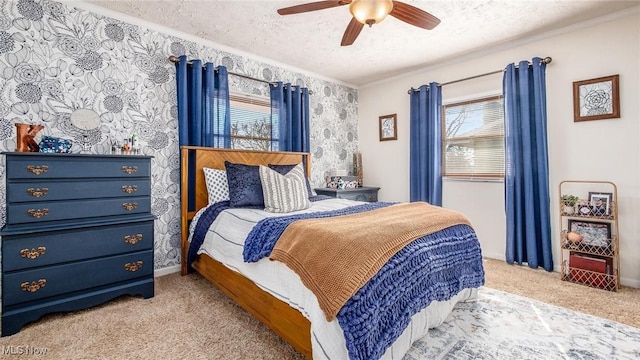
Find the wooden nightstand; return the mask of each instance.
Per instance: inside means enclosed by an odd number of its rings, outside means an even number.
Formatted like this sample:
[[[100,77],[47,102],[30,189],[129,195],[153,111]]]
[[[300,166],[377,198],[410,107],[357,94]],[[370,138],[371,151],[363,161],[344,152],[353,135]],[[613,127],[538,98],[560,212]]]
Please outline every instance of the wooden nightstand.
[[[319,195],[324,195],[333,197],[338,198],[354,200],[359,201],[374,202],[378,201],[378,195],[379,187],[358,187],[360,188],[346,189],[318,188],[313,189]]]

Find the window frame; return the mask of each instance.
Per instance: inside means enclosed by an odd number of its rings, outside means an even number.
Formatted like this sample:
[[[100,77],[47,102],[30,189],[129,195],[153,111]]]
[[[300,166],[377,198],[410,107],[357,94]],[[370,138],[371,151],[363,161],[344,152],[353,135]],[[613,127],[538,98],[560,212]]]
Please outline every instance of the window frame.
[[[240,147],[233,147],[234,140],[243,140],[263,142],[268,143],[268,149],[258,149],[252,148],[253,150],[272,151],[277,151],[278,138],[273,138],[273,126],[278,126],[278,124],[274,124],[273,119],[273,115],[271,112],[271,99],[261,96],[253,94],[238,92],[230,92],[229,96],[230,104],[230,108],[233,109],[232,102],[241,103],[250,106],[255,106],[267,108],[269,110],[268,115],[271,120],[270,126],[271,126],[271,137],[262,137],[242,135],[230,135],[231,143],[233,149],[242,149],[249,150],[250,148]]]
[[[503,94],[497,93],[492,93],[487,95],[461,101],[455,101],[442,105],[441,111],[442,121],[442,175],[444,179],[450,180],[473,181],[503,181],[505,176],[504,157],[503,160],[503,169],[501,173],[464,173],[448,174],[447,171],[446,149],[448,140],[453,139],[465,140],[468,139],[491,139],[502,138],[503,151],[506,151],[504,141],[505,137],[504,130],[505,123],[504,114],[504,98]],[[493,101],[491,100],[501,100],[503,108],[502,112],[503,128],[502,135],[495,135],[475,136],[448,138],[447,134],[446,109],[450,107],[487,102]]]

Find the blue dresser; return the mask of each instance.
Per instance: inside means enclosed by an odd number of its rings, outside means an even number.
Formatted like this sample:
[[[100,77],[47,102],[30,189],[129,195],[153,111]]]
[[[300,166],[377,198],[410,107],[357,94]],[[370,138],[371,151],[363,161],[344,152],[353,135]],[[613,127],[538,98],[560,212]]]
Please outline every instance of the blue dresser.
[[[84,154],[4,153],[6,160],[7,222],[0,232],[2,245],[2,336],[16,334],[24,324],[37,320],[46,313],[84,309],[126,294],[149,298],[154,296],[153,261],[154,217],[151,213],[151,158],[146,156],[92,155]]]

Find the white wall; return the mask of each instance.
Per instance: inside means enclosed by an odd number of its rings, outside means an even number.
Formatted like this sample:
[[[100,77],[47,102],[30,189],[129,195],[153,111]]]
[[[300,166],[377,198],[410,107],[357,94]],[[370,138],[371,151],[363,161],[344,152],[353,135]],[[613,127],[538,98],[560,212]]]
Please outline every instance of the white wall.
[[[618,186],[622,284],[640,288],[640,227],[637,220],[640,215],[640,70],[640,15],[636,9],[544,36],[532,42],[515,44],[490,54],[486,54],[437,67],[429,68],[360,88],[359,117],[359,150],[363,153],[364,184],[380,186],[379,199],[389,201],[409,201],[409,97],[406,90],[434,81],[445,82],[502,69],[509,63],[540,57],[550,56],[554,61],[547,66],[547,97],[551,208],[554,263],[557,271],[560,265],[559,225],[557,203],[559,182],[570,179],[609,180]],[[445,180],[443,187],[443,206],[466,213],[476,227],[484,255],[488,257],[504,259],[505,245],[505,223],[503,189],[503,182],[466,182]],[[572,86],[573,81],[585,80],[614,74],[620,74],[621,118],[577,123],[573,123]],[[443,87],[443,103],[501,92],[502,75],[498,74]],[[378,116],[398,113],[398,140],[380,142],[378,138]]]

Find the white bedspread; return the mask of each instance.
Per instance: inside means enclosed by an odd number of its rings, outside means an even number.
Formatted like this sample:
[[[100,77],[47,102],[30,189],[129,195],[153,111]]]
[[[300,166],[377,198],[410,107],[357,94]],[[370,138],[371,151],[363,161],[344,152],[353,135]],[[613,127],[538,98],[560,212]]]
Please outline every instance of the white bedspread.
[[[265,217],[282,216],[261,210],[240,208],[226,210],[221,213],[212,224],[198,253],[204,253],[255,282],[260,287],[301,312],[311,323],[313,359],[348,359],[348,354],[342,330],[337,320],[327,322],[314,294],[303,285],[298,275],[282,263],[265,258],[255,263],[244,263],[243,258],[243,247],[246,237],[256,223]],[[477,296],[477,289],[466,289],[447,302],[434,302],[427,308],[413,316],[411,323],[396,342],[385,353],[382,359],[400,359],[407,352],[414,341],[424,336],[427,330],[441,324],[457,302],[475,300]],[[344,199],[331,199],[313,202],[311,208],[290,214],[334,210],[363,203]]]

